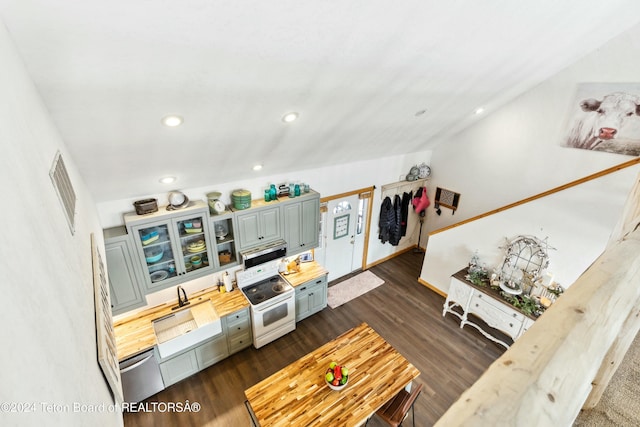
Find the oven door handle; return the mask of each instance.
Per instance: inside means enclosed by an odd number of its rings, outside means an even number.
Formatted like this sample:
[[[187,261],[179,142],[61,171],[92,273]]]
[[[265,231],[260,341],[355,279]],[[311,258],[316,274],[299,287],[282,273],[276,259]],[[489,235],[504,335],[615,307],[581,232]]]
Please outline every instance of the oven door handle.
[[[274,303],[267,306],[254,308],[255,311],[259,312],[263,312],[269,310],[274,307],[278,305],[280,305],[284,303],[288,303],[289,300],[293,299],[293,294],[286,298],[278,301]]]

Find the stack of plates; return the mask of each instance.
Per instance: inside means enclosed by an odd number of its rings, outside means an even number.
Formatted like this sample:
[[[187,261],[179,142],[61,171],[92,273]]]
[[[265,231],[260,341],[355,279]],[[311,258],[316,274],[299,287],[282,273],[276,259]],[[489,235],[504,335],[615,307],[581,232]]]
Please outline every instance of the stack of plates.
[[[232,192],[231,196],[232,204],[235,209],[240,210],[247,209],[251,207],[251,192],[247,190],[237,190]]]
[[[206,247],[204,240],[199,240],[194,242],[188,243],[187,247],[187,251],[191,253],[195,253],[202,252]]]

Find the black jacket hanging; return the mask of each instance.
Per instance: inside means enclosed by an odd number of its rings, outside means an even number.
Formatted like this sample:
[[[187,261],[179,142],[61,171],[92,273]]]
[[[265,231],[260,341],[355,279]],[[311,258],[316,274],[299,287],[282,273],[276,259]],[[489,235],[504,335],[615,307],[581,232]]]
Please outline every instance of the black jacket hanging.
[[[394,214],[393,219],[393,223],[390,229],[389,243],[394,246],[398,245],[402,236],[401,231],[402,204],[401,199],[399,195],[395,195],[394,200],[393,210]]]
[[[394,210],[391,199],[389,197],[385,197],[381,206],[380,214],[379,219],[379,238],[384,244],[390,240],[391,228],[395,221],[395,215]]]
[[[407,226],[409,207],[411,203],[412,195],[411,191],[410,193],[404,192],[402,197],[401,220],[400,224],[401,226],[401,236],[406,236]]]

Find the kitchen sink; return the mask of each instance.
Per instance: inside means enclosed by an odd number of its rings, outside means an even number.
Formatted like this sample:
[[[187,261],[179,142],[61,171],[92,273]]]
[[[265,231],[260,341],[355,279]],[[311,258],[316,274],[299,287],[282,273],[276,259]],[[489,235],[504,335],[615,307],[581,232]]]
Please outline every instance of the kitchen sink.
[[[158,344],[158,348],[161,358],[166,358],[181,351],[222,333],[221,321],[211,301],[206,301],[161,318],[152,322],[154,331]]]

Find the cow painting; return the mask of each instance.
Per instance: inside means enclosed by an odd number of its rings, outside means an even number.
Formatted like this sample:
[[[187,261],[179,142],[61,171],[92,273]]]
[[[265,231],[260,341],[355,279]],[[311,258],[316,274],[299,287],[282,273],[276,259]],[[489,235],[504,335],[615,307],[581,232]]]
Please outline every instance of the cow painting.
[[[566,146],[598,151],[603,151],[636,156],[640,156],[640,95],[622,92],[612,92],[600,98],[590,98],[582,99],[578,104],[578,109],[566,140]]]

